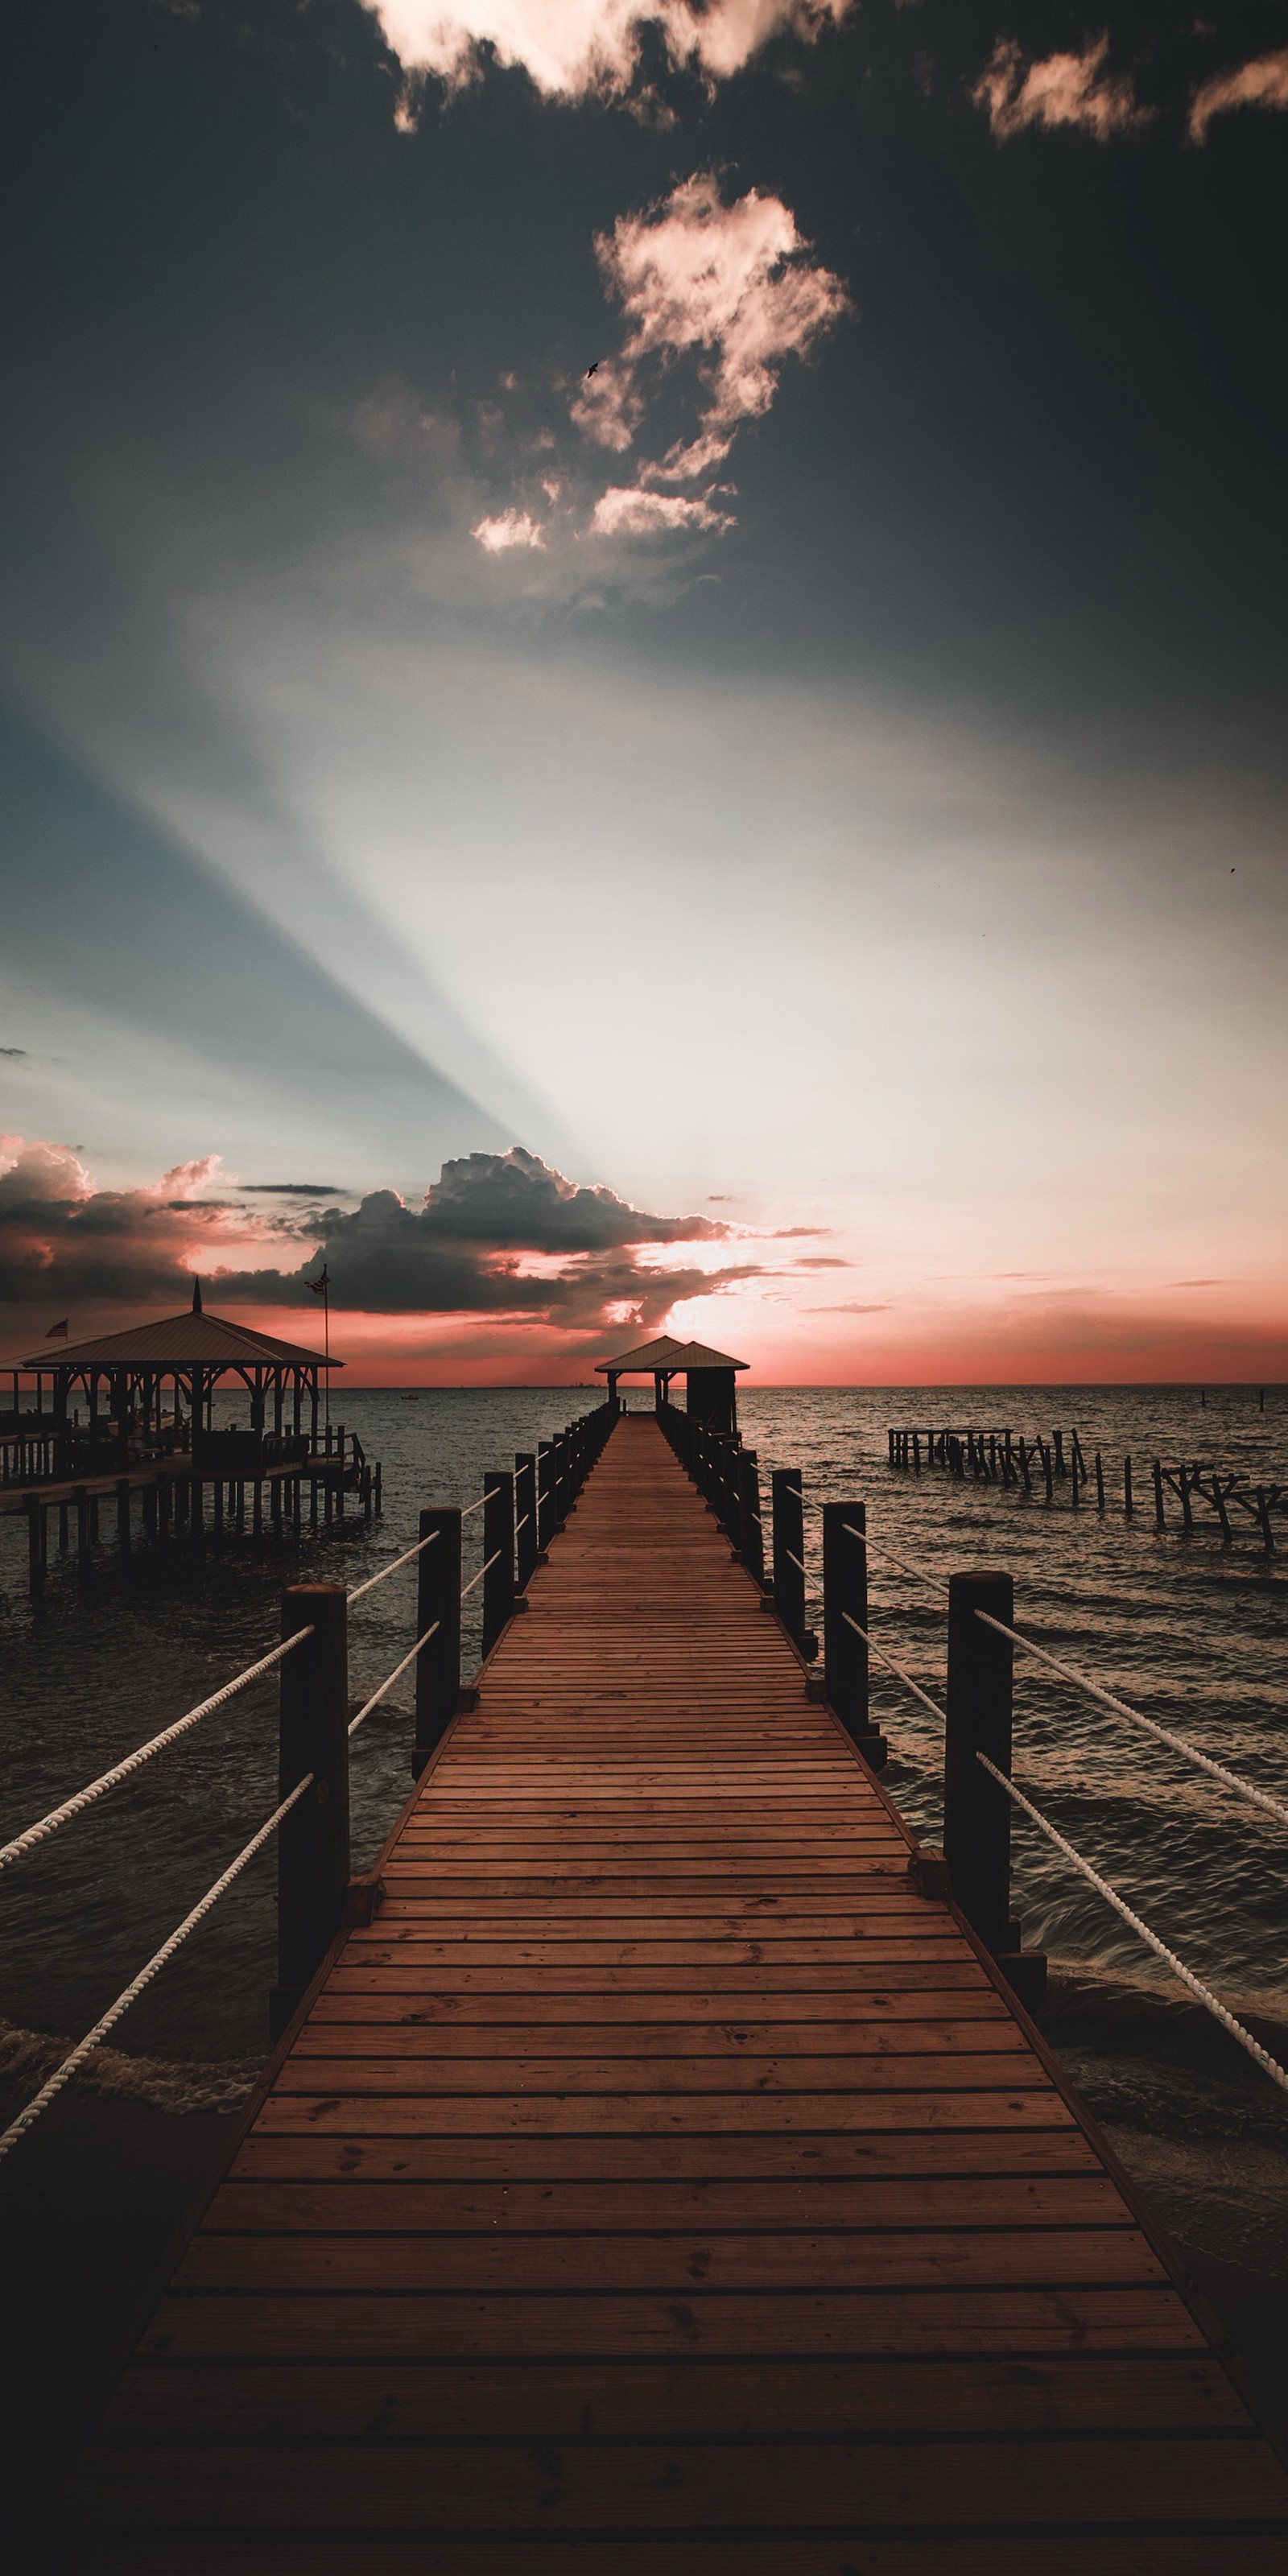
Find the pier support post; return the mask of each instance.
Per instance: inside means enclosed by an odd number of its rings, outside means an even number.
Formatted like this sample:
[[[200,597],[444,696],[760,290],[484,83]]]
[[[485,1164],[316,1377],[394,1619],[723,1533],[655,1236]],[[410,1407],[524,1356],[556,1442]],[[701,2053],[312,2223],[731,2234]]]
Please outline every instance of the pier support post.
[[[461,1512],[454,1508],[432,1508],[421,1511],[418,1536],[423,1540],[435,1532],[434,1543],[423,1548],[418,1558],[417,1639],[435,1630],[416,1660],[415,1739],[412,1754],[412,1772],[419,1777],[457,1711],[460,1692],[461,1648]]]
[[[865,1506],[861,1503],[828,1503],[823,1506],[824,1678],[827,1701],[872,1770],[883,1769],[887,1752],[886,1738],[871,1723],[869,1709],[868,1598]]]
[[[489,1471],[484,1479],[483,1540],[484,1554],[482,1644],[484,1657],[490,1652],[514,1613],[515,1581],[514,1558],[514,1478],[508,1471]]]
[[[278,1833],[278,1982],[270,1997],[270,2029],[275,2039],[287,2025],[338,1929],[350,1873],[348,1734],[347,1602],[343,1587],[325,1584],[292,1585],[282,1596],[282,1640],[309,1626],[314,1633],[280,1665],[279,1798],[285,1797],[304,1774],[313,1773],[313,1783],[283,1822]]]
[[[520,1594],[525,1593],[537,1564],[538,1544],[535,1453],[516,1453],[514,1482],[516,1522],[517,1583]]]
[[[1041,1953],[1020,1957],[1020,1928],[1010,1912],[1011,1804],[1005,1792],[976,1761],[980,1751],[1007,1777],[1011,1771],[1013,1662],[1012,1642],[975,1615],[979,1610],[1009,1626],[1013,1624],[1013,1582],[1009,1573],[988,1571],[959,1573],[950,1578],[944,1779],[944,1846],[955,1902],[1023,2001],[1038,2002],[1045,1987],[1046,1962]]]
[[[42,1505],[35,1495],[28,1497],[25,1505],[28,1527],[29,1597],[34,1607],[42,1601],[45,1572],[45,1532]]]
[[[737,1479],[739,1550],[744,1566],[763,1592],[765,1581],[764,1551],[757,1452],[742,1447],[737,1453],[735,1463]]]
[[[801,1471],[795,1467],[772,1471],[772,1553],[774,1610],[786,1632],[805,1660],[812,1660],[817,1651],[817,1638],[806,1627],[806,1599],[804,1553],[804,1525]]]
[[[537,1455],[538,1504],[537,1515],[538,1551],[544,1554],[557,1527],[554,1485],[556,1466],[553,1444],[549,1441],[539,1441]]]

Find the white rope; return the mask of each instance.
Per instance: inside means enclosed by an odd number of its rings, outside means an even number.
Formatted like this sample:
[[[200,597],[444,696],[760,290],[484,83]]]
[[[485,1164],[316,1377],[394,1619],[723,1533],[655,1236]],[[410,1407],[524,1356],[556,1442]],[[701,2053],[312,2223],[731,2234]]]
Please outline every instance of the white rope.
[[[415,1660],[428,1642],[441,1626],[441,1620],[435,1620],[400,1663],[372,1695],[349,1723],[347,1732],[351,1738],[362,1722],[381,1701],[401,1676]]]
[[[65,2087],[85,2060],[99,2046],[134,2000],[142,1993],[247,1864],[255,1856],[311,1784],[315,1774],[306,1773],[196,1905],[24,2108],[0,2136],[0,2159],[28,2131],[52,2099]]]
[[[474,1504],[463,1509],[460,1516],[462,1520],[483,1508],[488,1498],[485,1492]]]
[[[862,1638],[879,1662],[888,1667],[942,1724],[946,1723],[945,1713],[913,1679],[871,1639],[869,1635],[849,1613],[842,1611],[842,1618]]]
[[[421,1553],[441,1536],[441,1530],[436,1529],[383,1567],[375,1574],[348,1593],[347,1600],[350,1605]]]
[[[464,1586],[460,1597],[463,1601],[483,1579],[485,1575],[499,1560],[503,1551],[498,1549],[484,1564],[468,1584]]]
[[[1017,1646],[1050,1667],[1114,1713],[1147,1732],[1243,1798],[1288,1825],[1288,1805],[1254,1786],[1189,1743],[1186,1739],[1143,1714],[1072,1667],[979,1608],[973,1615],[1011,1640]]]
[[[288,1639],[68,1800],[0,1848],[0,1869],[7,1867],[44,1841],[60,1826],[82,1812],[107,1791],[142,1767],[147,1761],[285,1657],[314,1632],[311,1625],[301,1629]]]
[[[975,1758],[1081,1874],[1178,1977],[1283,2092],[1288,2093],[1288,2072],[1221,2003],[1219,1999],[1162,1941],[1109,1884],[1032,1804],[1022,1791],[979,1750]]]
[[[913,1579],[927,1588],[933,1589],[947,1595],[950,1587],[940,1579],[927,1576],[911,1566],[886,1545],[871,1539],[865,1531],[860,1531],[847,1523],[842,1525],[844,1532],[866,1547],[888,1558]]]

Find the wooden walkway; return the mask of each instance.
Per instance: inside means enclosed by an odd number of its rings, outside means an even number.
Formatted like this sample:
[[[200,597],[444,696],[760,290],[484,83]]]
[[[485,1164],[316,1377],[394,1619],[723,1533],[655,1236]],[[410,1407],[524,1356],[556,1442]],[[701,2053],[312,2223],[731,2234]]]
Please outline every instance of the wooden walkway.
[[[478,1711],[458,1720],[391,1846],[378,1919],[348,1935],[283,2052],[82,2466],[70,2565],[89,2576],[828,2576],[1281,2576],[1288,2556],[1288,2482],[1046,2064],[949,1908],[912,1892],[904,1833],[827,1710],[806,1700],[801,1668],[649,1418],[623,1421],[486,1673]]]

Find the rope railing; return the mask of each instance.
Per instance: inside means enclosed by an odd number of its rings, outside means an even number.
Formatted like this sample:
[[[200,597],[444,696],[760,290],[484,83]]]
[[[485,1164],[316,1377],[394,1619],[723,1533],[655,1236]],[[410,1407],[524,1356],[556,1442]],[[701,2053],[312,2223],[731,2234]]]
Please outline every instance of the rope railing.
[[[974,1616],[1010,1639],[1012,1643],[1082,1689],[1086,1695],[1165,1744],[1244,1799],[1288,1825],[1288,1806],[1216,1761],[1170,1729],[1153,1720],[1041,1646],[978,1608]]]
[[[385,1697],[387,1693],[415,1661],[430,1640],[441,1628],[441,1620],[436,1619],[418,1640],[409,1652],[368,1699],[348,1724],[347,1732],[350,1739],[368,1715]]]
[[[498,1549],[479,1569],[470,1582],[462,1587],[460,1598],[463,1602],[483,1579],[487,1573],[500,1559],[502,1551]]]
[[[0,2159],[5,2156],[105,2039],[131,2004],[138,1998],[246,1866],[262,1848],[312,1783],[315,1774],[307,1772],[174,1930],[0,2136]]]
[[[10,1866],[87,1808],[199,1722],[277,1664],[314,1633],[307,1625],[244,1671],[37,1822],[0,1848],[0,1869]]]
[[[441,1531],[436,1529],[418,1541],[347,1594],[347,1599],[350,1606],[402,1567],[416,1558],[441,1536]]]
[[[896,1675],[905,1686],[941,1723],[945,1723],[945,1712],[909,1674],[873,1640],[868,1632],[846,1610],[841,1615],[846,1624],[859,1635],[877,1660]]]
[[[1216,1996],[1039,1810],[1010,1777],[998,1768],[983,1752],[977,1751],[975,1760],[1102,1897],[1172,1971],[1281,2090],[1288,2094],[1288,2072]]]
[[[947,1595],[950,1587],[942,1579],[923,1574],[884,1543],[872,1540],[867,1531],[860,1531],[847,1522],[842,1525],[846,1534],[871,1551],[888,1558],[906,1574],[925,1587]]]

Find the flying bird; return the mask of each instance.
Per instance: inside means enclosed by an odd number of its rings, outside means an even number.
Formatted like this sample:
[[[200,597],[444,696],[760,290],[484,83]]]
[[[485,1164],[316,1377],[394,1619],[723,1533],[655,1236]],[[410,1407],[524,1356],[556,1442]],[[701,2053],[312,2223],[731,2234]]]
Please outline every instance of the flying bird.
[[[589,366],[585,372],[585,380],[589,379],[598,371],[601,361],[597,360]]]

